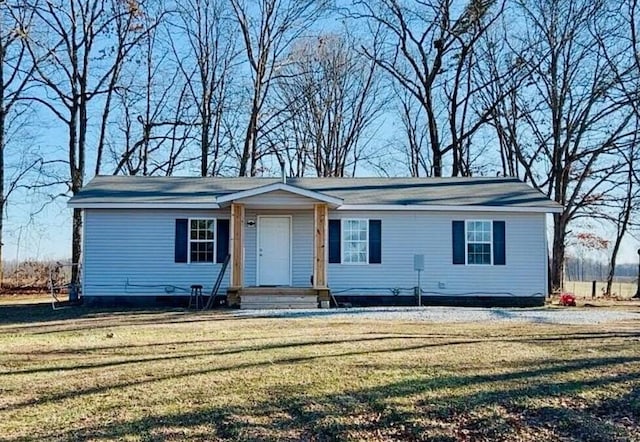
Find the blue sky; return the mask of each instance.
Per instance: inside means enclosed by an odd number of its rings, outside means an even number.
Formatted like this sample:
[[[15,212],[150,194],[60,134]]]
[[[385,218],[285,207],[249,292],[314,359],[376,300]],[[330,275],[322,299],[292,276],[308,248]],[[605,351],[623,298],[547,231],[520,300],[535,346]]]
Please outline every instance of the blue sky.
[[[21,191],[14,193],[9,201],[5,214],[4,245],[3,256],[5,260],[24,259],[62,259],[70,256],[71,231],[71,210],[66,208],[66,197],[58,195],[67,191],[64,187],[56,186],[36,193]],[[52,118],[50,114],[43,110],[32,116],[28,126],[29,137],[26,142],[18,143],[8,146],[13,159],[36,152],[41,152],[50,157],[63,158],[67,137],[59,122]],[[392,140],[399,138],[396,132],[395,117],[391,109],[372,129],[373,145],[378,148],[390,145]],[[624,242],[619,261],[636,263],[638,258],[636,251],[640,243],[629,236]],[[90,179],[94,166],[95,159],[89,154],[87,165],[86,183]],[[375,170],[363,164],[356,175],[363,176],[375,175]],[[406,175],[408,169],[397,162],[394,171],[387,171],[392,175]],[[594,222],[593,227],[605,237],[610,237],[610,232],[600,225]],[[183,169],[181,175],[197,175],[197,168]],[[89,147],[95,141],[92,137],[95,132],[90,132]],[[106,166],[105,173],[110,173],[110,169]]]

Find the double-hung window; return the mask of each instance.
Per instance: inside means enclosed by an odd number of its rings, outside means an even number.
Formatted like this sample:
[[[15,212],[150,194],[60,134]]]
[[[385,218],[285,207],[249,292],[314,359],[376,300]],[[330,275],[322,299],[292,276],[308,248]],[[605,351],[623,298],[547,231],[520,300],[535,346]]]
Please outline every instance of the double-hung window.
[[[328,223],[328,263],[333,264],[382,264],[382,221],[378,219],[350,219],[330,219]]]
[[[215,239],[215,219],[211,218],[201,218],[199,219],[189,219],[189,252],[190,262],[207,262],[214,263]]]
[[[219,218],[202,218],[179,218],[175,220],[174,262],[179,263],[187,263],[191,262],[196,263],[224,263],[229,254],[229,231],[230,223],[229,219]]]
[[[466,222],[466,242],[467,264],[471,264],[492,265],[492,225],[491,221],[482,221],[472,220]]]
[[[452,220],[452,252],[453,264],[466,265],[506,265],[506,228],[505,221],[501,220]]]
[[[369,242],[368,220],[364,219],[344,219],[342,227],[343,229],[343,253],[342,262],[348,264],[366,264],[368,261],[368,240]]]

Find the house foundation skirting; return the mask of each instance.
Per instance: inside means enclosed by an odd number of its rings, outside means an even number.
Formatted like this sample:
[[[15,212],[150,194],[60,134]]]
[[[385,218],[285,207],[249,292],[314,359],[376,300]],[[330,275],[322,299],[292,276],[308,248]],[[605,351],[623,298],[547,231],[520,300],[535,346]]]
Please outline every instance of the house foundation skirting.
[[[131,307],[136,308],[159,307],[187,307],[188,305],[190,296],[188,294],[184,295],[145,295],[105,296],[82,296],[81,301],[83,306],[95,308],[106,307]],[[208,295],[203,297],[205,303],[208,299]]]
[[[431,296],[423,295],[422,300],[424,306],[490,307],[539,307],[544,305],[546,299],[541,296],[532,297],[476,296]],[[302,294],[313,294],[318,306],[327,306],[336,307],[334,300],[338,302],[338,307],[401,306],[415,306],[417,302],[415,296],[371,295],[335,295],[331,297],[328,289],[302,289],[310,291]],[[124,296],[85,296],[81,298],[82,305],[93,308],[108,307],[131,307],[135,308],[158,307],[187,307],[189,302],[189,295],[179,295],[137,296],[128,295]],[[240,307],[242,291],[230,289],[228,293],[228,305],[232,307]],[[209,297],[205,295],[203,299],[205,304]],[[251,296],[255,299],[258,295],[254,292]],[[275,294],[274,296],[288,296]]]
[[[422,295],[422,306],[480,307],[486,308],[491,307],[539,307],[544,305],[546,299],[542,296],[528,296],[524,297],[510,296],[444,296]],[[417,298],[413,296],[393,295],[333,295],[331,302],[331,307],[335,307],[334,298],[338,303],[339,307],[347,306],[358,307],[389,306],[417,306]]]

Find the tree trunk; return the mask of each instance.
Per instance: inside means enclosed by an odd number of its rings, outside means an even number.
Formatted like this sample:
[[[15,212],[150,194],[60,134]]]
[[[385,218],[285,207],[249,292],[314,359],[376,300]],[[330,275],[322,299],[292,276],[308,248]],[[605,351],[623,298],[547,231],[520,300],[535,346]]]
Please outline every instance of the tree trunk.
[[[209,142],[209,121],[210,115],[201,113],[202,122],[201,131],[202,129],[201,138],[201,162],[200,173],[202,177],[206,177],[208,173],[208,164]]]
[[[551,286],[552,292],[557,292],[561,291],[563,287],[564,276],[565,240],[566,222],[564,214],[554,214],[554,233],[552,251],[551,274]]]
[[[82,240],[82,224],[83,222],[81,209],[73,209],[72,234],[72,265],[72,269],[71,282],[75,284],[80,284],[80,280],[79,265],[74,264],[80,264],[81,260]]]
[[[240,161],[239,176],[244,177],[242,176],[247,176],[247,172],[248,166],[250,159],[251,146],[252,128],[253,116],[251,116],[249,125],[248,125],[244,142],[242,155]]]
[[[0,105],[0,289],[2,288],[4,279],[3,253],[3,218],[5,206],[4,172],[4,159],[5,125],[5,118],[6,114],[4,108],[4,101]],[[1,98],[5,98],[3,94]],[[0,75],[0,82],[2,77]]]
[[[255,176],[255,166],[257,142],[256,135],[257,137],[258,114],[259,110],[257,104],[257,98],[255,95],[250,117],[246,132],[246,133],[240,165],[239,176]]]
[[[452,176],[456,177],[464,175],[462,171],[462,157],[461,148],[458,144],[454,144],[452,151],[453,162],[452,167]]]
[[[438,135],[438,129],[436,119],[433,110],[432,98],[427,94],[427,100],[425,104],[426,109],[429,134],[432,152],[433,165],[432,176],[437,177],[442,177],[442,159],[443,153],[440,147],[440,143]]]
[[[83,171],[79,166],[84,160],[79,148],[78,129],[78,120],[79,106],[71,106],[70,112],[69,129],[69,156],[70,178],[70,189],[72,195],[76,195],[82,186],[83,178]],[[79,283],[79,270],[77,265],[80,261],[82,238],[82,214],[80,209],[74,209],[72,223],[72,269],[71,282],[75,284]]]
[[[618,217],[616,228],[616,236],[611,256],[609,270],[607,276],[606,294],[610,296],[616,268],[617,257],[623,238],[627,231],[633,207],[633,191],[634,187],[633,180],[634,162],[633,151],[628,160],[628,172],[626,177],[627,183],[627,189],[622,209],[621,217]]]
[[[433,169],[432,176],[437,177],[441,177],[442,175],[442,155],[440,151],[433,150],[432,152],[433,160]]]

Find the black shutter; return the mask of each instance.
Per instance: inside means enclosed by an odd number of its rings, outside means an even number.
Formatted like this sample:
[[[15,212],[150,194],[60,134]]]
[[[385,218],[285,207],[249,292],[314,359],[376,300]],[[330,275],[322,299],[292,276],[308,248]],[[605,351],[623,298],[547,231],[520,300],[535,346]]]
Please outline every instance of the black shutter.
[[[493,221],[493,265],[506,265],[505,222],[506,221]]]
[[[369,220],[369,264],[381,264],[381,220]]]
[[[465,264],[465,221],[452,221],[452,236],[453,258],[453,264]]]
[[[227,219],[216,219],[216,263],[223,263],[225,260],[229,252],[229,231],[230,221]]]
[[[174,261],[177,263],[186,263],[188,260],[188,219],[175,219],[175,231],[174,254]]]
[[[329,244],[329,263],[341,263],[341,220],[329,220],[328,224]]]

